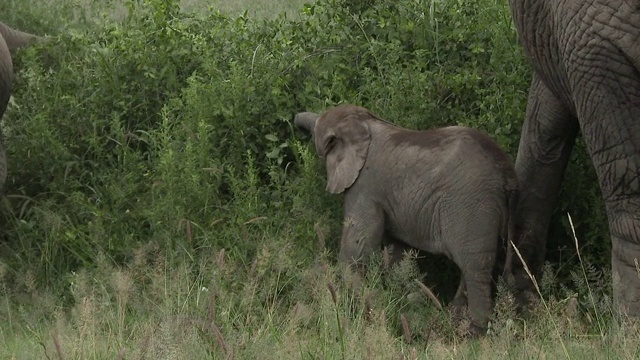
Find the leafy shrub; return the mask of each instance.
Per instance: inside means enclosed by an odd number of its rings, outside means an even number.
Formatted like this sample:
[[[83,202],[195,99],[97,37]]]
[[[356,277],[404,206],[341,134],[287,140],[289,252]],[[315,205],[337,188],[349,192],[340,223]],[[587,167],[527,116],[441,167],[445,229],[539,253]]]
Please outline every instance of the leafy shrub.
[[[321,0],[300,9],[300,19],[290,20],[285,17],[259,21],[243,16],[231,18],[214,10],[198,15],[180,12],[178,0],[127,0],[93,8],[97,22],[65,3],[58,19],[41,13],[42,22],[30,28],[57,31],[51,41],[20,52],[16,60],[18,79],[12,104],[3,121],[10,167],[0,251],[16,283],[23,269],[33,269],[39,282],[44,284],[83,267],[94,266],[99,252],[118,265],[131,259],[137,247],[153,241],[171,256],[206,257],[212,249],[227,248],[234,259],[243,262],[260,251],[258,240],[293,234],[301,240],[288,255],[308,264],[325,248],[335,252],[340,226],[340,198],[324,194],[324,171],[290,123],[296,111],[320,111],[345,101],[359,104],[402,126],[418,129],[457,124],[473,126],[490,133],[514,158],[525,105],[530,69],[520,52],[506,2],[481,0],[369,2]],[[580,221],[578,230],[588,257],[603,263],[605,231],[602,214],[592,209],[600,202],[586,155],[579,151],[564,188],[560,206]],[[551,237],[565,243],[570,242],[559,213]],[[27,19],[24,9],[14,1],[10,19]],[[102,12],[114,5],[127,13],[115,18]],[[549,248],[552,257],[557,254],[554,242]]]

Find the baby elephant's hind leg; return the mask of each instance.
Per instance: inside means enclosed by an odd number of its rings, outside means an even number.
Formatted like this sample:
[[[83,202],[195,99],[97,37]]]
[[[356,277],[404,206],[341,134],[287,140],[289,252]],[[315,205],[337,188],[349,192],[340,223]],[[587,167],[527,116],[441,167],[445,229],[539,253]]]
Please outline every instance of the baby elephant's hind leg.
[[[466,284],[467,290],[468,310],[471,318],[472,334],[482,334],[486,333],[487,327],[492,311],[491,284],[492,286],[492,273],[490,268],[477,271],[473,271],[463,272],[463,278]]]
[[[472,334],[485,334],[492,312],[492,306],[493,272],[498,253],[498,245],[502,227],[503,217],[497,206],[480,206],[474,210],[455,214],[458,220],[458,226],[451,226],[447,228],[447,237],[451,256],[461,271],[461,286],[466,287],[466,295],[469,313],[471,320]],[[482,204],[492,204],[493,197],[482,196],[477,203]],[[461,221],[464,226],[459,226]]]

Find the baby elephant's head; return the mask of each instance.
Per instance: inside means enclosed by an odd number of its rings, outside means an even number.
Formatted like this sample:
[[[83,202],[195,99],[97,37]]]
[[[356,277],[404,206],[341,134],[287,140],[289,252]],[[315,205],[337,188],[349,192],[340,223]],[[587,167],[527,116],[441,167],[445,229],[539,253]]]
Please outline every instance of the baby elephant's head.
[[[326,190],[334,194],[342,193],[355,182],[365,162],[371,140],[371,134],[369,124],[376,117],[366,109],[352,105],[342,105],[331,109],[321,115],[309,112],[298,113],[295,118],[294,124],[312,134],[318,155],[324,159],[328,178]]]

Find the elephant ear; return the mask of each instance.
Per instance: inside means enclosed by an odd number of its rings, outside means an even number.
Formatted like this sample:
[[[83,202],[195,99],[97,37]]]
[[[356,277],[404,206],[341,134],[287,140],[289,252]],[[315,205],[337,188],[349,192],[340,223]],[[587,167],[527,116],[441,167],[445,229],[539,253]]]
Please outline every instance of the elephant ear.
[[[347,116],[335,126],[333,131],[328,132],[322,139],[316,139],[322,141],[320,155],[325,157],[328,180],[326,190],[333,194],[338,194],[342,193],[352,185],[356,180],[365,163],[371,139],[371,134],[367,121],[357,116]]]

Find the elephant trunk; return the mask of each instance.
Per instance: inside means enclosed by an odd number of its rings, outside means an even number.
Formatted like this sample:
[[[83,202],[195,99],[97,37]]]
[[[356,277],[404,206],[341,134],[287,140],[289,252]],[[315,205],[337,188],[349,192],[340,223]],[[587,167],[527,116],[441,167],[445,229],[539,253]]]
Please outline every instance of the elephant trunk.
[[[358,242],[353,238],[348,241],[342,241],[338,256],[339,261],[356,267],[365,265],[368,261],[370,257],[375,251],[380,249],[382,244],[378,243],[372,244],[362,237],[359,236]]]
[[[304,112],[296,115],[294,121],[295,126],[304,130],[308,132],[313,135],[315,127],[317,120],[321,115],[315,113],[309,112]]]
[[[13,29],[0,21],[0,35],[4,40],[10,52],[14,53],[16,49],[29,45],[37,41],[40,37],[28,33]]]

